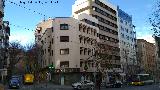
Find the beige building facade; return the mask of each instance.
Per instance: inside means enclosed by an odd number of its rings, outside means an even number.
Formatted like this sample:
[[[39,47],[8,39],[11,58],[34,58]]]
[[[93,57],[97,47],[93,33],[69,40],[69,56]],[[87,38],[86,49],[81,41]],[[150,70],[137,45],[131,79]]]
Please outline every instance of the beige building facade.
[[[94,70],[93,71],[94,63],[92,57],[90,59],[89,57],[93,55],[94,55],[96,48],[97,40],[98,42],[97,34],[99,31],[99,29],[97,27],[87,24],[86,23],[70,17],[58,17],[56,18],[47,20],[40,23],[37,26],[35,34],[37,46],[38,44],[41,48],[39,56],[39,64],[41,64],[41,67],[44,68],[52,64],[55,66],[55,73],[61,72],[66,74],[62,77],[59,78],[69,79],[69,80],[65,80],[65,82],[58,82],[62,84],[68,84],[69,82],[70,81],[75,81],[78,79],[82,78],[81,72],[83,72],[85,71],[84,66],[87,66],[88,73],[92,73]],[[95,21],[93,22],[97,22],[97,20],[95,18],[91,17],[90,18]],[[76,78],[71,78],[70,74],[71,74]],[[87,79],[91,79],[90,75],[88,75]],[[83,17],[86,16],[88,15],[83,15]]]
[[[152,43],[150,43],[143,39],[138,39],[137,42],[138,53],[137,54],[138,63],[140,64],[140,68],[141,72],[139,73],[148,73],[152,75],[153,77],[155,75],[156,65],[156,56],[155,51],[156,53],[156,48],[154,44]]]

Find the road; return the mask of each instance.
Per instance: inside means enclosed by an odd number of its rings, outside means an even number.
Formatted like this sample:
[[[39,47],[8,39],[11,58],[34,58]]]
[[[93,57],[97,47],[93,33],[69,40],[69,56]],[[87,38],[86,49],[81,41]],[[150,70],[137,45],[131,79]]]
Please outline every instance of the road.
[[[44,85],[25,85],[23,86],[19,89],[16,90],[20,90],[73,90],[71,86],[65,86],[53,85],[49,85],[48,83],[47,87],[46,87],[45,83]],[[102,87],[101,90],[160,90],[160,85],[156,84],[158,85],[152,85],[138,86],[130,86],[119,88],[108,88]],[[16,89],[5,89],[8,90],[14,90]]]

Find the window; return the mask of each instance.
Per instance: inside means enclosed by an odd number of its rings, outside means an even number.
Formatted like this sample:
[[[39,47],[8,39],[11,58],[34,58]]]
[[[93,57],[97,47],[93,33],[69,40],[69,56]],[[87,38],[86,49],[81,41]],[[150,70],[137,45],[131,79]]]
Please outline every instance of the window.
[[[69,42],[69,36],[60,36],[60,42]]]
[[[86,39],[88,38],[84,38],[84,45],[86,43]]]
[[[60,63],[60,67],[69,67],[69,61],[61,61]]]
[[[86,26],[84,25],[83,30],[84,34],[86,31]]]
[[[39,33],[42,31],[38,30],[38,34]]]
[[[67,49],[60,49],[60,55],[70,54],[69,53],[69,48],[65,48]]]
[[[96,30],[94,28],[94,37],[96,34]]]
[[[127,26],[127,21],[125,23]]]
[[[91,54],[91,50],[89,48],[88,53],[89,56]]]
[[[88,26],[87,30],[87,34],[90,34],[90,28]]]
[[[50,52],[50,49],[48,49],[48,52]]]
[[[124,31],[124,29],[121,25],[121,30]]]
[[[69,28],[68,24],[60,24],[60,30],[68,30]]]
[[[127,34],[128,33],[128,29],[126,29]]]
[[[120,18],[120,22],[123,23],[123,20],[121,19]]]
[[[82,67],[83,63],[84,62],[80,61],[80,67]]]
[[[122,38],[124,38],[124,34],[122,32],[121,34]]]
[[[52,45],[53,43],[53,37],[52,39]]]
[[[80,47],[80,55],[81,55],[83,51],[83,47]]]
[[[52,57],[53,55],[53,49],[52,51]]]
[[[82,29],[82,24],[79,24],[79,31],[83,30]]]
[[[86,55],[87,49],[86,47],[84,50],[84,55]]]
[[[51,30],[52,28],[52,32],[54,32],[54,28],[52,26]]]
[[[80,43],[82,43],[82,38],[80,36],[79,41],[80,39]]]
[[[127,36],[127,40],[129,40],[129,36]]]

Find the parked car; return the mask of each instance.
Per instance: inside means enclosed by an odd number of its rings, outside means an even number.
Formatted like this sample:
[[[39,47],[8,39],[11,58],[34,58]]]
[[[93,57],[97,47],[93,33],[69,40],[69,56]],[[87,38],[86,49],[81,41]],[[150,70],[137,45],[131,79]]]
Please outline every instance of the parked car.
[[[132,81],[130,84],[134,86],[143,86],[144,84],[144,82],[140,81]]]
[[[93,82],[88,80],[84,80],[84,81],[77,82],[72,84],[72,87],[75,89],[79,89],[77,90],[84,89],[89,89],[93,90],[94,88],[94,83]]]
[[[111,87],[115,88],[113,87],[118,88],[122,87],[123,83],[121,81],[117,80],[114,82],[112,82],[106,83],[106,88]]]
[[[9,88],[20,88],[20,82],[18,78],[11,78],[9,82]]]

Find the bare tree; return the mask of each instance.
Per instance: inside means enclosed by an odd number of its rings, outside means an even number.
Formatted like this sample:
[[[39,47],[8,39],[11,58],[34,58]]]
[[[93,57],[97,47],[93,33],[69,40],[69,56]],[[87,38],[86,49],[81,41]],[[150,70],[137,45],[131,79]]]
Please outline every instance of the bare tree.
[[[35,72],[37,70],[38,66],[38,56],[37,58],[38,54],[37,51],[38,49],[36,44],[32,43],[27,45],[26,46],[26,56],[25,54],[26,58],[26,64],[28,68],[27,68],[26,72]]]
[[[25,49],[24,48],[20,43],[19,41],[12,41],[9,45],[9,60],[10,64],[9,62],[8,73],[8,79],[11,77],[14,72],[15,65],[19,62],[20,58],[18,55],[21,53],[23,53]]]
[[[151,17],[149,19],[151,26],[152,24],[152,29],[150,30],[154,31],[154,35],[157,36],[159,36],[160,38],[160,1],[158,0],[156,0],[156,2],[153,8],[154,10],[152,13]]]
[[[156,0],[155,4],[153,5],[153,9],[154,9],[150,18],[149,19],[151,26],[152,24],[152,29],[150,29],[154,32],[153,36],[155,39],[156,44],[157,48],[157,49],[156,53],[158,57],[157,56],[156,65],[156,73],[155,74],[157,82],[159,80],[160,80],[160,78],[159,78],[160,72],[157,65],[158,65],[158,61],[159,63],[158,59],[160,55],[160,1],[158,0]]]

